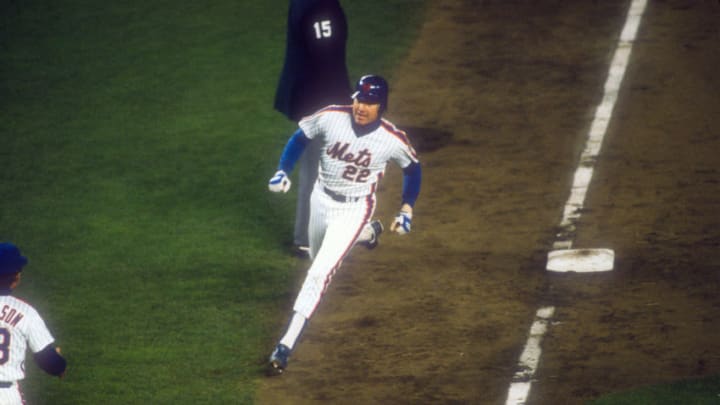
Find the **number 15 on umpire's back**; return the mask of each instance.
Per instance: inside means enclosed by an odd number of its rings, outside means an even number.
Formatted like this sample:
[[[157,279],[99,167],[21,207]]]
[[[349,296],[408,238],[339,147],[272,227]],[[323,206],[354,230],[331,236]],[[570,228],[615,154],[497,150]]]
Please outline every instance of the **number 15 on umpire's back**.
[[[330,20],[322,20],[324,21],[314,22],[313,26],[315,33],[317,39],[328,38],[332,37],[332,26]]]

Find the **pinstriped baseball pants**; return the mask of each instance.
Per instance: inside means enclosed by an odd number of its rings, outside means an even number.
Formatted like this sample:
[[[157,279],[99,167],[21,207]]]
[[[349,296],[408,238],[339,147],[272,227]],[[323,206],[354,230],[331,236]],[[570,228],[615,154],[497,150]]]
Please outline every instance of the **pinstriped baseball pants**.
[[[376,198],[374,194],[353,202],[340,202],[333,199],[323,191],[322,187],[317,182],[311,197],[311,210],[309,226],[310,255],[313,260],[294,305],[294,310],[307,318],[313,314],[332,278],[346,256],[352,248],[366,224],[370,221],[376,206]]]

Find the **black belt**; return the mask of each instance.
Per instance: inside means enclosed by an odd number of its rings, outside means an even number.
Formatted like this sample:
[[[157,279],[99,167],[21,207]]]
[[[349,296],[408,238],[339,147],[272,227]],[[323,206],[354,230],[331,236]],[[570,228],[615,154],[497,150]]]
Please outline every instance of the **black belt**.
[[[365,198],[365,196],[361,197],[355,197],[345,196],[332,191],[325,187],[323,187],[323,191],[334,200],[340,202],[355,202]]]
[[[8,388],[12,387],[13,383],[11,382],[4,382],[0,381],[0,388]]]

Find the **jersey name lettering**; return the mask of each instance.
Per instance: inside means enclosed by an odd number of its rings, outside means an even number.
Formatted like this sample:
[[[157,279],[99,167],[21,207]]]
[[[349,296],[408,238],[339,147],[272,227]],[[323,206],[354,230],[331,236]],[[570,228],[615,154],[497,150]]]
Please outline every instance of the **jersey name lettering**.
[[[24,318],[24,314],[18,311],[14,308],[9,307],[8,305],[4,305],[0,313],[0,321],[3,321],[8,324],[15,326]]]
[[[350,163],[353,163],[358,166],[366,167],[370,166],[372,155],[368,149],[364,149],[358,152],[357,157],[352,153],[346,151],[349,147],[349,143],[340,144],[340,142],[337,142],[327,150],[327,154],[331,157],[338,160]]]

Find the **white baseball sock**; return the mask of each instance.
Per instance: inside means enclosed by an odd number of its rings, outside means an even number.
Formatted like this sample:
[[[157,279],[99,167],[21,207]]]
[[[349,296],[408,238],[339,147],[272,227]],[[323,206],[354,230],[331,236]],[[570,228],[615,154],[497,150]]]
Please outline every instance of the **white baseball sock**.
[[[287,330],[280,343],[285,345],[292,350],[296,342],[300,336],[306,324],[307,320],[306,318],[297,312],[295,312],[290,322]]]

